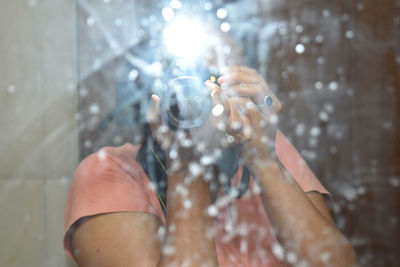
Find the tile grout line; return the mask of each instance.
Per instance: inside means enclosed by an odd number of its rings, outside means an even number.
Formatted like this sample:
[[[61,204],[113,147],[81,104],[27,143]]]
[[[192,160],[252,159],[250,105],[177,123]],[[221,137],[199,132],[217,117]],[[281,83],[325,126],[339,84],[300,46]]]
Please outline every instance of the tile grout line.
[[[37,15],[39,16],[38,21],[38,29],[40,32],[36,35],[40,37],[38,41],[39,49],[39,69],[38,77],[37,86],[40,87],[41,101],[41,110],[42,116],[41,115],[42,124],[41,122],[42,130],[42,140],[44,140],[46,132],[45,115],[45,90],[43,85],[44,67],[43,69],[44,57],[44,45],[43,41],[44,37],[43,26],[43,3],[41,0],[39,3]],[[43,235],[44,248],[43,257],[44,257],[43,262],[45,266],[48,266],[48,251],[47,232],[46,234],[47,226],[47,197],[46,168],[45,159],[46,147],[44,147],[41,155],[42,159],[42,168],[43,190],[43,199],[42,197],[43,205],[43,229],[42,227]]]

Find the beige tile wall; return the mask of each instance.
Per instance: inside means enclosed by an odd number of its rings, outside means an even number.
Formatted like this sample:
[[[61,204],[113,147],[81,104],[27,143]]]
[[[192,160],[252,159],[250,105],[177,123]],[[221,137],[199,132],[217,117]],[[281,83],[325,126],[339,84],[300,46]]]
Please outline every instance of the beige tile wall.
[[[67,0],[15,0],[0,2],[0,172],[0,266],[70,266],[77,266],[64,255],[62,247],[64,208],[66,195],[72,175],[78,161],[78,138],[75,114],[77,109],[76,96],[76,12],[75,1]]]

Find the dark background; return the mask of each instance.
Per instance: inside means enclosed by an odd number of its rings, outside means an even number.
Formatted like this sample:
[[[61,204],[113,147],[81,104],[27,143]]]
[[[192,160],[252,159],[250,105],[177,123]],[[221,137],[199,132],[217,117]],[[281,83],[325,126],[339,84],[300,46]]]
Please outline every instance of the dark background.
[[[355,248],[362,266],[398,266],[397,254],[400,250],[399,232],[400,203],[400,0],[371,0],[357,1],[333,0],[253,1],[214,1],[215,6],[225,7],[229,14],[225,20],[232,24],[231,34],[245,46],[248,65],[257,69],[266,79],[283,103],[280,127],[290,138],[316,175],[332,194],[332,211],[339,229],[348,237]],[[111,2],[107,5],[93,1],[77,1],[79,20],[79,58],[80,91],[79,98],[81,159],[105,145],[119,145],[125,142],[133,142],[134,128],[114,118],[105,132],[98,129],[100,123],[115,106],[115,83],[124,80],[129,70],[129,64],[121,51],[129,47],[132,41],[129,37],[137,33],[131,29],[141,29],[139,19],[152,3],[140,6],[133,1]],[[102,21],[104,26],[88,26],[94,11]],[[303,54],[296,53],[296,45],[302,43],[306,49]],[[113,39],[105,38],[104,27],[108,30]],[[123,27],[116,25],[116,17],[124,22]],[[120,45],[119,53],[113,46],[113,40]]]

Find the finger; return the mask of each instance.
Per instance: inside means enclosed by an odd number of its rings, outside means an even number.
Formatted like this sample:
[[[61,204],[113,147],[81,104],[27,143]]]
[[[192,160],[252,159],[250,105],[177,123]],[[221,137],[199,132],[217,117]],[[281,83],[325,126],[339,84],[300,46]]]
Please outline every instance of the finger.
[[[215,90],[211,92],[212,102],[213,102],[212,115],[211,113],[213,124],[220,130],[225,130],[229,120],[230,114],[230,108],[228,102],[226,98],[221,91],[216,88]]]
[[[244,84],[230,86],[229,88],[224,90],[229,97],[233,97],[237,96],[248,97],[252,98],[256,104],[265,115],[267,115],[273,111],[278,114],[281,109],[281,104],[279,100],[276,95],[272,92],[267,84],[264,82],[260,84],[250,84],[242,83]],[[272,106],[267,105],[265,102],[265,97],[269,95],[272,99]]]
[[[236,84],[248,83],[252,83],[259,84],[260,83],[262,79],[257,73],[235,72],[231,72],[226,74],[219,77],[218,82],[221,86],[230,86]]]
[[[257,73],[257,71],[251,68],[245,66],[239,65],[231,65],[233,66],[228,66],[220,69],[221,73],[221,74],[225,74],[233,72],[241,72],[254,73],[252,74]]]
[[[229,123],[228,132],[232,134],[235,134],[241,132],[243,127],[243,123],[240,115],[236,105],[234,101],[234,99],[230,98],[228,100],[230,112]]]
[[[221,88],[215,83],[209,80],[208,79],[205,83],[206,87],[211,91],[209,92],[215,91],[222,92]]]
[[[252,84],[245,83],[241,84],[233,85],[224,90],[229,97],[234,97],[238,96],[247,97],[253,97],[259,94],[263,91],[263,88],[258,84]]]
[[[251,123],[247,115],[247,114],[240,112],[240,110],[239,109],[239,113],[243,126],[242,134],[244,138],[244,140],[249,140],[251,138],[252,134],[252,128]]]
[[[146,117],[147,121],[150,125],[152,129],[156,127],[157,125],[161,124],[160,104],[160,98],[156,95],[153,94],[150,99],[149,107],[146,113]]]
[[[252,123],[263,120],[267,119],[266,118],[259,110],[255,104],[251,99],[243,97],[232,97],[234,98],[230,98],[231,103],[237,107],[237,111],[246,116],[250,121]]]

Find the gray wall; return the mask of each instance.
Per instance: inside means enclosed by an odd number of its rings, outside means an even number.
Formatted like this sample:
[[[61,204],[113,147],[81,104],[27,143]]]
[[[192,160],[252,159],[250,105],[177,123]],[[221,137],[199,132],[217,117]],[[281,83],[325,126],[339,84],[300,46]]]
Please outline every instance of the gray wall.
[[[0,239],[0,266],[76,266],[64,255],[62,246],[64,209],[66,195],[71,178],[78,161],[78,137],[75,117],[76,109],[76,14],[75,1],[63,0],[56,1],[46,0],[14,0],[10,1],[2,0],[0,4],[0,104],[0,214],[1,218]]]

